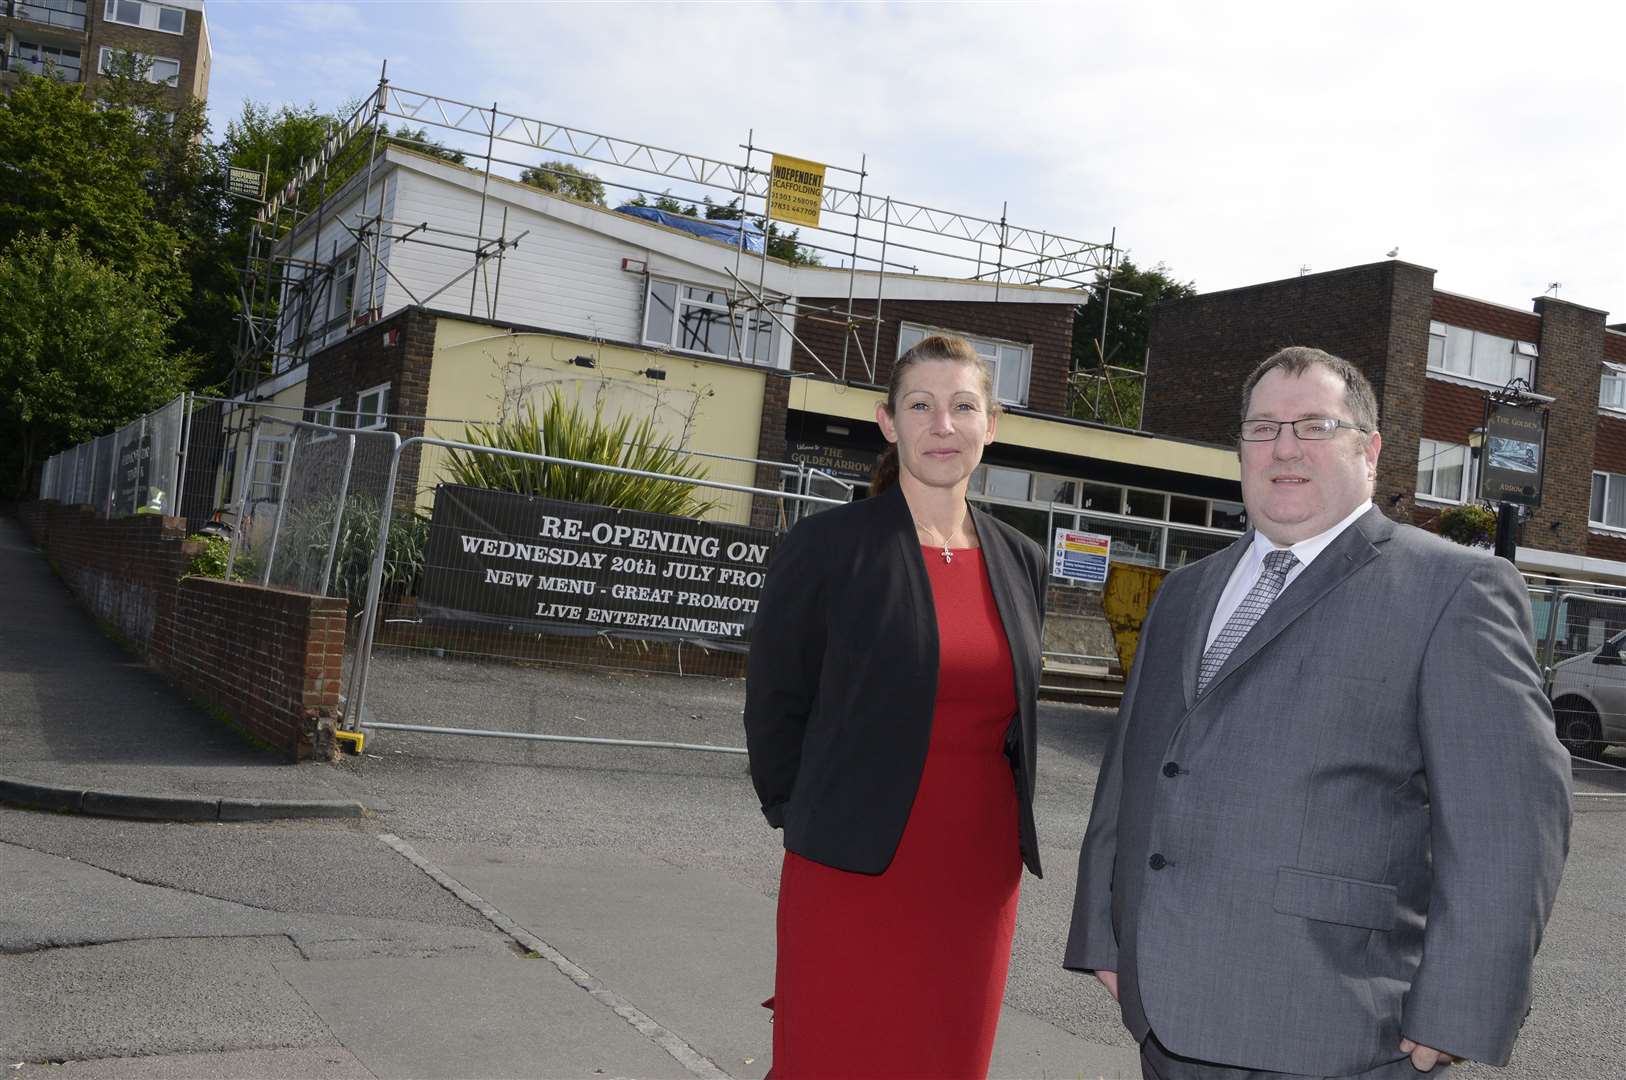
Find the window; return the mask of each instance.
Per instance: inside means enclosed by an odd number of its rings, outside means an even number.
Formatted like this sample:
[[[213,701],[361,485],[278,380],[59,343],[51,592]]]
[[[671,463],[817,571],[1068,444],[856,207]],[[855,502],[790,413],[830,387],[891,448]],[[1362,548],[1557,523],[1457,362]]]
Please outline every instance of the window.
[[[1626,410],[1626,366],[1605,362],[1601,379],[1599,401],[1599,407]]]
[[[151,56],[142,53],[103,47],[100,51],[98,72],[104,75],[121,74],[121,64],[126,61],[133,63],[135,69],[133,73],[151,83],[178,87],[181,64],[178,60]]]
[[[178,7],[139,0],[106,0],[104,15],[105,21],[140,27],[179,35],[184,32],[185,20],[185,10]]]
[[[1240,503],[1216,500],[1211,505],[1211,527],[1239,531],[1243,530],[1247,527],[1245,507]]]
[[[1001,403],[1019,406],[1026,404],[1031,374],[1032,346],[983,338],[952,331],[905,323],[900,327],[897,356],[901,356],[925,337],[940,333],[963,337],[979,355],[993,367],[996,396]]]
[[[1117,514],[1122,512],[1123,496],[1123,488],[1084,482],[1081,487],[1082,506],[1100,512]]]
[[[1416,494],[1422,497],[1461,503],[1468,497],[1469,447],[1432,440],[1424,439],[1419,442]]]
[[[1592,490],[1589,517],[1590,524],[1607,528],[1626,530],[1626,475],[1601,472],[1593,472],[1592,477]]]
[[[334,427],[339,426],[337,414],[340,399],[334,399],[327,402],[306,408],[304,412],[304,418],[306,422]],[[335,437],[332,433],[314,433],[311,441],[321,441]]]
[[[984,466],[984,480],[981,490],[989,496],[1020,501],[1028,501],[1030,474],[1025,471],[994,466]]]
[[[389,384],[387,383],[361,392],[358,396],[354,425],[357,430],[381,429],[386,426]]]
[[[1064,477],[1048,475],[1035,475],[1033,482],[1033,501],[1040,503],[1050,503],[1070,505],[1077,505],[1077,495],[1078,485],[1076,481]]]
[[[50,74],[63,82],[78,82],[82,80],[81,55],[78,49],[67,47],[39,44],[17,39],[14,57],[16,68],[37,75]]]
[[[760,364],[773,364],[773,321],[766,313],[756,310],[748,304],[737,304],[731,314],[728,294],[724,291],[651,279],[647,294],[644,338],[646,342],[684,351]]]
[[[1165,493],[1140,490],[1131,488],[1126,490],[1126,515],[1137,517],[1161,520],[1167,518]]]
[[[1537,347],[1533,344],[1431,321],[1428,354],[1428,369],[1500,386],[1515,378],[1522,378],[1533,385]]]
[[[336,261],[336,275],[330,307],[330,319],[349,319],[355,291],[357,268],[357,256],[353,248],[348,255]]]
[[[19,0],[15,9],[16,17],[68,29],[83,30],[86,24],[86,0]]]

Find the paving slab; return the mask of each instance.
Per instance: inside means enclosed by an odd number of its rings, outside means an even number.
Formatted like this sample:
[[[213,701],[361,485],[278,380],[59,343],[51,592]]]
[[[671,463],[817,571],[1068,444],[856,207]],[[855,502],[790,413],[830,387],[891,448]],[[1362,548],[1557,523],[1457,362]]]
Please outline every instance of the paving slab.
[[[373,1076],[427,1079],[479,1077],[582,1078],[620,1077],[685,1078],[684,1068],[543,960],[525,959],[516,954],[508,961],[458,958],[286,962],[277,966],[337,1039]]]
[[[757,1080],[771,1064],[772,1027],[760,1003],[773,992],[775,901],[754,890],[705,873],[636,854],[543,854],[486,846],[428,844],[418,849],[453,877],[583,967],[734,1076]],[[990,1076],[1004,1078],[1138,1076],[1138,1058],[1132,1051],[1085,1041],[1060,1028],[1007,1006],[1003,1012]]]
[[[323,1047],[309,1049],[255,1050],[191,1054],[109,1058],[51,1063],[26,1062],[7,1075],[24,1080],[376,1080],[375,1076],[342,1047]]]

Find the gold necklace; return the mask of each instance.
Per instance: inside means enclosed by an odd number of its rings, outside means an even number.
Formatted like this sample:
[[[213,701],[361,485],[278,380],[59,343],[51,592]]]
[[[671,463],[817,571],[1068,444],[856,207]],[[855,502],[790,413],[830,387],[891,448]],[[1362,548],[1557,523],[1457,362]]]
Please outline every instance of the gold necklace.
[[[945,564],[951,564],[953,556],[949,544],[949,540],[953,532],[942,538],[941,556]],[[936,543],[937,539],[936,530],[919,522],[915,522],[917,530],[924,532]]]

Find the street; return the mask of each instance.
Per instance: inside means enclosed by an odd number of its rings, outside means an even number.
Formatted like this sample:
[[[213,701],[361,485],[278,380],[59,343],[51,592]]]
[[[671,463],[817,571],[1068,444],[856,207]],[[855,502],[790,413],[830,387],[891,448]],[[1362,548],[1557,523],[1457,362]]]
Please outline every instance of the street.
[[[0,858],[9,902],[0,913],[0,1047],[21,1076],[762,1076],[772,1033],[762,1002],[772,991],[773,906],[780,853],[778,838],[760,819],[741,756],[375,731],[363,755],[336,766],[301,766],[326,789],[369,806],[367,818],[199,825],[128,821],[0,808]],[[1095,981],[1060,969],[1078,847],[1111,711],[1047,704],[1042,710],[1038,815],[1047,877],[1026,877],[994,1074],[1013,1077],[1135,1075],[1133,1045]],[[379,720],[740,745],[741,683],[383,658],[374,671],[372,711]],[[1616,974],[1626,960],[1626,857],[1621,800],[1581,797],[1563,889],[1536,967],[1537,999],[1506,1077],[1618,1077],[1626,1047],[1618,1022],[1626,994]]]

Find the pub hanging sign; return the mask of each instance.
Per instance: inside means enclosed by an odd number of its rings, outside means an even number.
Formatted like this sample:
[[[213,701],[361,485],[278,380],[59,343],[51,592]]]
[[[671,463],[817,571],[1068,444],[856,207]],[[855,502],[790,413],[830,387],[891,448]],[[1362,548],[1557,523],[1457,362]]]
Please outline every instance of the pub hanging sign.
[[[1539,506],[1541,501],[1548,413],[1544,405],[1503,401],[1490,398],[1487,402],[1481,463],[1480,497],[1491,502],[1520,504],[1531,507]]]
[[[691,641],[735,651],[747,645],[776,535],[766,529],[443,484],[437,488],[418,601],[418,612],[429,622],[474,622],[526,631]]]

